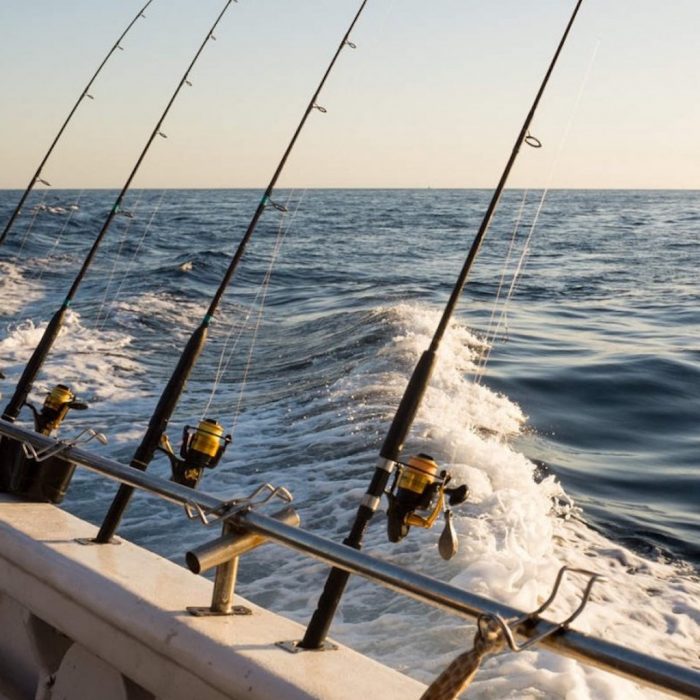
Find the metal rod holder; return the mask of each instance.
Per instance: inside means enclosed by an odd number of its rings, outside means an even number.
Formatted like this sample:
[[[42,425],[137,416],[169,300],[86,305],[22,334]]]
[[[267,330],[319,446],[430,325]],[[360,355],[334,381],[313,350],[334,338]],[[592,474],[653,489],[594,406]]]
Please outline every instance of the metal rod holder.
[[[500,630],[511,651],[518,653],[531,647],[558,631],[564,629],[582,613],[590,598],[593,585],[598,581],[606,581],[605,577],[592,571],[566,566],[562,566],[558,572],[551,594],[543,604],[536,610],[517,619],[509,621],[497,614],[482,614],[477,619],[480,628],[492,621]],[[568,572],[580,574],[588,578],[578,606],[566,619],[539,633],[530,637],[526,642],[519,644],[515,638],[518,628],[528,623],[536,624],[539,617],[542,613],[547,611],[556,598],[565,576]]]
[[[244,606],[233,605],[234,592],[238,569],[239,557],[234,557],[218,565],[215,577],[211,604],[209,607],[187,606],[187,612],[194,616],[202,617],[209,616],[251,615],[253,610]],[[225,520],[222,529],[222,539],[234,532],[234,526]]]
[[[233,605],[234,592],[240,556],[269,540],[262,534],[247,532],[226,519],[223,524],[221,537],[186,553],[186,562],[189,569],[196,574],[202,574],[216,566],[216,571],[212,599],[210,607],[188,607],[186,611],[195,616],[251,615],[252,611],[245,606]],[[300,517],[293,508],[288,507],[269,516],[286,525],[297,527],[300,523]]]

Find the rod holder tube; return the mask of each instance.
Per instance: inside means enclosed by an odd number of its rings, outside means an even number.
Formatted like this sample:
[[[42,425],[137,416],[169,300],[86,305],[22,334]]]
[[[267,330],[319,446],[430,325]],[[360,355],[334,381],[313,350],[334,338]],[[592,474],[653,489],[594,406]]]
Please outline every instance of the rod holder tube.
[[[242,532],[238,530],[233,530],[212,541],[186,553],[186,562],[189,569],[196,574],[202,574],[263,544],[269,539],[260,533]],[[297,512],[293,508],[289,507],[270,515],[270,517],[292,527],[298,527],[301,521]]]
[[[210,609],[212,613],[227,615],[233,613],[233,602],[234,592],[238,569],[239,557],[234,557],[218,565],[216,572]],[[224,522],[222,530],[222,537],[227,537],[233,532],[234,526],[228,522]]]

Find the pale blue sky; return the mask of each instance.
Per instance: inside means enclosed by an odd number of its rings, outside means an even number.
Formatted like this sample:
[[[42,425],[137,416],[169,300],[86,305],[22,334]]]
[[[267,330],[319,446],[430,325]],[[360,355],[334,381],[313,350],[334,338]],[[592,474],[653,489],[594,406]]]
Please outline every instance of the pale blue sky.
[[[329,113],[313,114],[279,185],[299,187],[493,187],[574,4],[573,0],[371,0],[352,37],[359,49],[345,51],[320,100]],[[584,0],[582,10],[532,128],[546,148],[524,151],[511,181],[513,186],[700,188],[700,114],[698,30],[700,26],[699,0]],[[193,74],[194,87],[182,93],[164,127],[169,139],[156,142],[135,187],[256,187],[265,185],[330,57],[359,4],[359,0],[240,0],[228,13]],[[0,7],[0,55],[3,108],[0,117],[0,187],[24,187],[73,101],[107,50],[145,0],[2,0]],[[93,88],[96,101],[86,101],[44,172],[54,187],[120,187],[188,62],[225,0],[155,0]],[[593,56],[593,65],[567,139],[562,139]]]

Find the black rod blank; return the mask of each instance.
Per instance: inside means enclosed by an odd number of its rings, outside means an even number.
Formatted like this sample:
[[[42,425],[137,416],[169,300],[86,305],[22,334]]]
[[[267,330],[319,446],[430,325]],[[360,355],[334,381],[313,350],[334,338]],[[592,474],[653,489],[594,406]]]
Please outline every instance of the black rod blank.
[[[131,462],[131,466],[146,470],[158,446],[193,367],[206,341],[208,328],[244,253],[246,247],[271,199],[274,188],[310,114],[318,106],[316,101],[344,47],[348,46],[355,47],[348,39],[369,0],[363,0],[307,106],[289,144],[284,152],[219,285],[211,300],[206,314],[188,342],[149,422],[147,430]],[[133,487],[121,485],[103,522],[95,541],[99,543],[108,543],[113,536],[134,491]]]
[[[29,183],[0,235],[0,245],[4,242],[20,212],[27,198],[37,182],[41,181],[41,174],[46,163],[81,103],[86,97],[91,98],[89,91],[103,68],[114,53],[121,48],[121,42],[139,18],[145,17],[144,12],[154,0],[148,0],[128,25],[111,48],[94,73],[76,101],[41,161]]]
[[[492,219],[520,149],[527,136],[533,117],[568,36],[583,0],[578,0],[516,140],[512,151],[477,232],[428,349],[422,355],[409,381],[380,451],[380,456],[368,489],[359,507],[349,535],[344,541],[346,545],[360,550],[365,531],[381,499],[429,382],[439,346],[450,319],[455,309],[469,273]],[[300,646],[309,649],[316,649],[321,647],[326,637],[350,574],[338,568],[332,568],[319,601]]]
[[[15,420],[25,402],[37,375],[50,351],[61,328],[64,316],[71,303],[95,256],[101,243],[118,213],[131,184],[173,104],[183,86],[187,83],[190,72],[211,38],[214,30],[231,4],[235,0],[228,0],[217,17],[177,86],[140,154],[131,172],[116,199],[100,231],[94,241],[60,308],[54,315],[32,355],[9,403],[6,407],[2,417],[11,422]]]

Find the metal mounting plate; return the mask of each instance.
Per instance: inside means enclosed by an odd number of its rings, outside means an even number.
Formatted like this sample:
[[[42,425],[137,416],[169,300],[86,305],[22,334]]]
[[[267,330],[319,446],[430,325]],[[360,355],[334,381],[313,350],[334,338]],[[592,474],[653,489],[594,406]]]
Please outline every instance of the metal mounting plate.
[[[293,640],[289,641],[280,641],[275,643],[275,645],[290,653],[313,652],[334,651],[338,649],[337,645],[328,641],[324,641],[320,647],[316,649],[307,649],[300,646],[301,640]]]
[[[200,617],[213,616],[249,615],[252,615],[252,610],[244,606],[233,606],[230,612],[220,611],[213,611],[208,607],[204,607],[188,606],[186,609],[189,614]]]
[[[105,544],[112,545],[121,545],[123,541],[118,538],[114,537],[107,542],[103,543],[98,542],[93,538],[75,538],[75,542],[76,542],[82,545],[94,545],[96,546]]]

